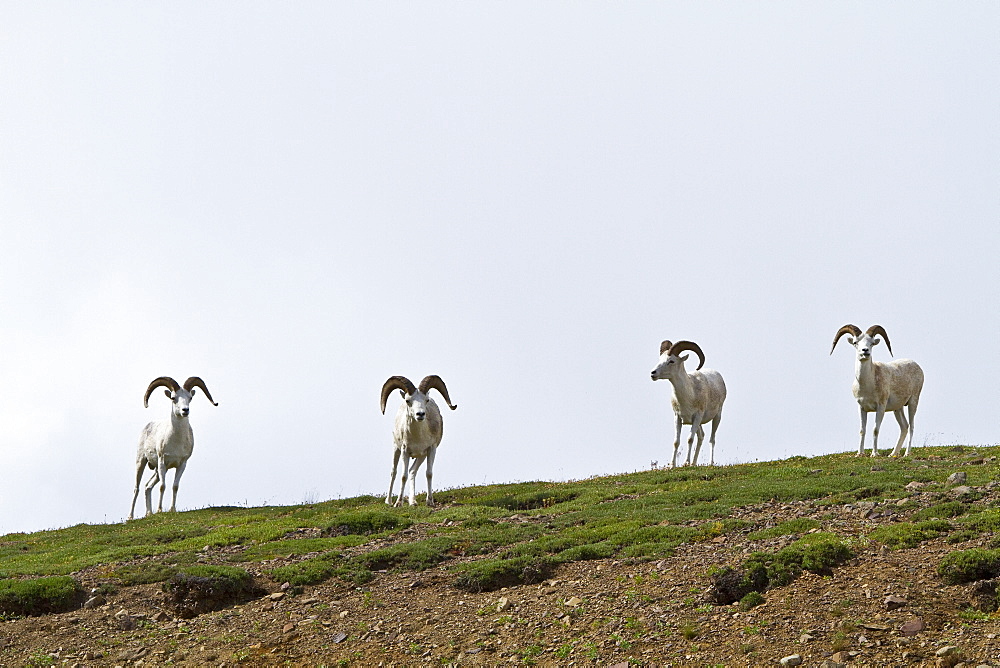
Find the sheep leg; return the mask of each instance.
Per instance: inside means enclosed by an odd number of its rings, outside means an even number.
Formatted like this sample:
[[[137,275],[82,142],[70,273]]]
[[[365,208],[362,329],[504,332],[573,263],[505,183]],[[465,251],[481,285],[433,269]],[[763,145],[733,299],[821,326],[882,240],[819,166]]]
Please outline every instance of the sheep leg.
[[[895,416],[900,428],[900,435],[897,443],[891,454],[892,457],[900,457],[902,445],[906,438],[908,430],[908,424],[902,408],[901,408],[893,413]]]
[[[694,454],[692,461],[692,465],[697,465],[698,458],[700,453],[700,449],[703,443],[704,437],[704,430],[701,424],[699,424],[697,430],[697,442],[695,447]]]
[[[878,437],[880,432],[880,428],[885,411],[884,405],[876,409],[875,425],[873,431],[873,436],[872,457],[876,457],[878,453]]]
[[[410,492],[408,502],[410,506],[415,506],[416,504],[415,494],[416,476],[419,469],[426,458],[426,454],[421,456],[415,456],[413,459],[413,463],[410,470]]]
[[[917,407],[918,399],[914,398],[908,405],[909,423],[909,438],[904,456],[909,456],[911,451],[912,443],[912,439],[914,428],[914,418]]]
[[[671,468],[675,468],[678,451],[680,443],[682,427],[682,418],[677,414],[675,427],[676,427],[675,437],[673,445],[673,457],[671,461]]]
[[[860,410],[861,426],[860,435],[860,439],[857,456],[862,456],[864,453],[864,445],[866,432],[867,418],[867,413],[863,407]]]
[[[393,488],[397,473],[397,468],[401,452],[399,448],[395,448],[393,455],[393,460],[389,487],[385,501],[386,504],[391,505],[392,490]]]
[[[137,465],[136,480],[132,504],[128,518],[128,520],[134,519],[134,508],[138,497],[142,476],[147,465],[147,461],[144,455],[138,459]]]
[[[405,491],[408,476],[408,472],[410,463],[410,457],[408,452],[403,451],[402,456],[403,460],[401,474],[401,481],[399,493],[393,507],[401,507]]]
[[[425,472],[427,484],[426,506],[434,506],[432,488],[432,472],[436,449],[432,447],[427,454],[427,464]]]
[[[162,504],[166,486],[166,463],[161,456],[158,463],[159,498],[157,513],[163,512]]]
[[[154,468],[153,470],[153,474],[147,482],[145,486],[146,516],[152,515],[152,506],[151,497],[153,488],[159,483],[159,474],[158,469]]]
[[[186,461],[182,461],[175,469],[175,476],[173,480],[172,491],[172,504],[171,502],[170,512],[176,512],[176,501],[179,484],[182,475],[186,467]]]
[[[688,447],[685,465],[686,466],[691,464],[691,456],[696,436],[700,428],[700,424],[701,414],[696,414],[692,417],[690,434],[688,440]],[[695,454],[695,461],[697,457],[697,454]]]
[[[712,428],[710,436],[710,465],[714,467],[714,452],[716,440],[716,433],[720,423],[721,423],[721,412],[712,420]]]

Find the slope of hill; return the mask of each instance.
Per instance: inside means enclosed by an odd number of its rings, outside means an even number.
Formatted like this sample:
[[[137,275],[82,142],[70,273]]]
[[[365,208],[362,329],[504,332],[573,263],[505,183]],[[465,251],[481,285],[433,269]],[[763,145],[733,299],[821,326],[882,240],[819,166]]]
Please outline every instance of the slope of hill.
[[[732,466],[654,470],[561,483],[532,482],[453,489],[436,494],[437,508],[390,508],[373,496],[288,507],[202,509],[112,525],[81,525],[60,530],[0,536],[0,665],[398,665],[441,664],[732,666],[785,665],[917,666],[1000,665],[1000,618],[996,586],[1000,581],[1000,448],[919,448],[911,459],[859,458],[844,454]]]

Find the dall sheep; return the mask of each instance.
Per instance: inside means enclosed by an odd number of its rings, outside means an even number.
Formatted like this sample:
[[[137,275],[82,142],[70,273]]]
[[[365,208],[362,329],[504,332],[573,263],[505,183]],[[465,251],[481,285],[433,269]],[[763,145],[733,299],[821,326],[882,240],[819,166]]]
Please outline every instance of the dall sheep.
[[[886,411],[893,412],[900,427],[900,437],[890,456],[899,457],[904,439],[909,435],[905,455],[909,456],[911,451],[914,419],[924,379],[922,368],[914,360],[904,359],[884,363],[872,361],[872,348],[881,342],[878,336],[883,337],[891,356],[891,345],[885,329],[879,325],[872,325],[864,334],[856,325],[848,324],[837,330],[830,353],[832,354],[839,340],[844,334],[848,334],[848,341],[856,348],[855,377],[852,390],[860,408],[861,425],[860,440],[857,456],[863,455],[867,418],[867,412],[876,412],[871,456],[877,456],[880,426]],[[903,410],[908,407],[909,426]]]
[[[153,380],[147,388],[144,398],[144,406],[148,408],[148,399],[155,388],[166,387],[165,394],[172,402],[170,419],[151,422],[144,427],[139,440],[136,465],[136,481],[131,511],[128,520],[133,519],[135,506],[143,473],[147,466],[155,472],[145,486],[146,516],[152,515],[151,496],[153,488],[159,483],[159,503],[157,512],[161,512],[166,482],[166,471],[171,468],[176,469],[173,484],[173,497],[170,512],[176,511],[176,498],[180,480],[193,449],[193,432],[188,419],[190,402],[195,394],[195,388],[200,388],[211,403],[218,406],[200,377],[189,377],[181,387],[172,377],[161,376]]]
[[[717,430],[721,421],[723,404],[727,393],[724,381],[720,373],[711,369],[700,370],[706,358],[698,344],[688,341],[679,341],[675,343],[667,340],[661,343],[659,364],[651,373],[652,380],[668,379],[674,387],[671,402],[675,417],[675,435],[671,468],[675,467],[682,426],[689,423],[691,428],[685,465],[696,464],[704,436],[703,424],[712,422],[710,441],[711,449],[710,464],[714,466],[714,452]],[[679,355],[686,350],[694,352],[701,358],[697,369],[691,373],[685,372],[684,363],[689,357]],[[692,445],[697,434],[697,440],[693,460],[691,456]]]
[[[415,475],[426,458],[427,506],[433,506],[432,481],[433,465],[437,448],[441,441],[443,433],[443,417],[435,401],[427,395],[432,388],[439,392],[451,410],[458,408],[452,404],[444,381],[437,374],[424,377],[417,388],[404,376],[392,376],[384,384],[381,391],[381,412],[385,413],[387,399],[392,391],[398,389],[404,400],[397,412],[393,429],[394,451],[390,483],[385,502],[390,504],[400,456],[404,457],[400,490],[394,505],[398,507],[402,504],[408,475],[411,481],[408,505],[416,505],[415,494]],[[410,469],[410,457],[415,461]]]

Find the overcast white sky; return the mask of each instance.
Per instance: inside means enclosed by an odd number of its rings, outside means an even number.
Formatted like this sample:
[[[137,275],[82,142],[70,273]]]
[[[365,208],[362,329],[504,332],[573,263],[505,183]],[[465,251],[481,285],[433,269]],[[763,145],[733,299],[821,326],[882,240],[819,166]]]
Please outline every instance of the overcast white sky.
[[[716,453],[722,464],[856,449],[858,410],[851,393],[853,350],[846,343],[828,356],[832,335],[844,323],[885,325],[897,357],[915,358],[926,372],[914,444],[997,443],[1000,208],[1000,5],[996,2],[635,3],[439,2],[198,2],[3,2],[0,20],[0,533],[121,520],[130,510],[137,436],[145,422],[167,416],[169,402],[158,391],[144,410],[143,390],[158,375],[203,376],[219,407],[197,396],[191,408],[196,450],[180,486],[179,506],[282,504],[385,492],[391,461],[391,425],[398,398],[380,415],[378,393],[387,376],[441,374],[460,409],[447,414],[434,487],[540,479],[561,480],[640,469],[668,461],[671,439],[670,384],[649,380],[662,338],[696,340],[730,387]],[[888,417],[882,444],[894,444],[898,426]]]

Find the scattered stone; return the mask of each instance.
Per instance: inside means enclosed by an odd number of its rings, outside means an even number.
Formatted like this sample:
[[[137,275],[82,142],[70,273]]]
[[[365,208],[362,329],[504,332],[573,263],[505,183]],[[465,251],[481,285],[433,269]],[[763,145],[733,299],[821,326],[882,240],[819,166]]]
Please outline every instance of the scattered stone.
[[[912,481],[906,485],[905,489],[912,491],[916,491],[928,485],[930,483],[916,481]]]
[[[803,660],[801,656],[797,654],[793,654],[780,659],[780,664],[783,666],[798,666],[802,664]]]
[[[940,648],[935,652],[935,656],[940,657],[945,657],[953,655],[958,649],[958,647],[953,645],[949,645]]]
[[[98,594],[87,599],[83,606],[86,609],[94,609],[101,606],[105,604],[106,602],[105,598],[102,595]]]
[[[159,611],[153,615],[151,619],[156,622],[162,622],[166,621],[171,618],[163,611]]]
[[[964,462],[964,464],[969,465],[981,465],[985,462],[984,458],[975,458]]]
[[[960,471],[953,473],[947,478],[947,484],[954,486],[955,485],[964,485],[967,480],[967,473]]]
[[[282,592],[286,592],[293,587],[292,586],[289,582],[285,582],[280,585],[280,589]]]
[[[819,668],[847,668],[847,664],[840,662],[835,661],[831,659],[827,659],[819,664]]]
[[[342,642],[347,639],[347,633],[339,632],[333,636],[332,641],[333,643],[338,644]]]
[[[850,658],[847,652],[839,651],[834,653],[831,658],[833,662],[840,664],[845,664]]]
[[[913,636],[925,630],[926,629],[926,625],[922,618],[913,618],[903,623],[900,627],[901,633],[905,636]]]
[[[342,619],[347,617],[348,615],[348,611],[346,610],[344,610],[339,613],[339,617]]]
[[[814,640],[814,636],[808,633],[804,633],[799,637],[799,642],[803,644],[810,642]]]
[[[905,598],[893,595],[888,595],[884,600],[884,604],[888,610],[894,610],[905,606],[908,602]]]
[[[503,612],[511,607],[511,603],[507,597],[501,597],[496,604],[496,608],[498,612]]]
[[[574,596],[564,602],[567,607],[576,607],[580,606],[583,602],[583,600],[576,596]]]
[[[273,601],[278,601],[284,598],[287,595],[283,592],[277,592],[270,594],[269,598]]]
[[[952,488],[951,493],[956,496],[961,496],[972,492],[972,487],[963,485]]]

